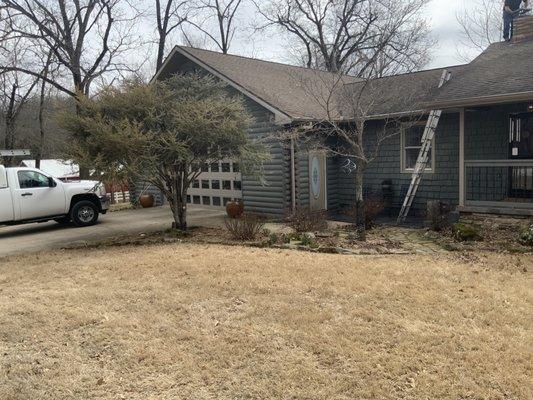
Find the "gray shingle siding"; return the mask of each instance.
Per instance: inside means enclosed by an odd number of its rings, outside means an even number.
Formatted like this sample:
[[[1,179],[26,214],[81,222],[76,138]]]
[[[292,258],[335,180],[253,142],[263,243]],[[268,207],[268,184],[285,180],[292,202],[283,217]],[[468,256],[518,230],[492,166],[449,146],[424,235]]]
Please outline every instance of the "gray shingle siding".
[[[424,174],[417,196],[413,204],[413,210],[419,212],[425,210],[427,201],[433,199],[437,199],[457,205],[458,201],[459,159],[458,151],[459,143],[459,114],[444,114],[440,121],[435,140],[435,172]],[[411,173],[402,173],[400,162],[401,156],[400,135],[396,135],[383,143],[376,159],[367,168],[364,181],[364,190],[366,195],[373,194],[381,196],[382,192],[381,186],[383,181],[392,179],[393,187],[393,207],[400,208],[411,179]],[[354,173],[348,175],[341,170],[339,176],[338,198],[340,207],[352,205],[355,197]],[[370,143],[375,137],[379,122],[374,122],[369,126],[367,137]]]

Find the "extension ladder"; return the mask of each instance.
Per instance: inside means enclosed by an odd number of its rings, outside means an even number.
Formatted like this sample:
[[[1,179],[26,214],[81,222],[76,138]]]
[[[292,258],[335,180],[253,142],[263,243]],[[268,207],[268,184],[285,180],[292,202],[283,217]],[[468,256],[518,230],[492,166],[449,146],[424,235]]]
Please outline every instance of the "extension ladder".
[[[432,144],[432,142],[443,110],[432,110],[429,115],[421,141],[422,146],[421,147],[413,173],[410,185],[405,198],[399,215],[396,223],[401,223],[405,221],[417,192],[423,173],[427,165]],[[438,87],[440,88],[451,79],[451,72],[445,69],[442,74]]]

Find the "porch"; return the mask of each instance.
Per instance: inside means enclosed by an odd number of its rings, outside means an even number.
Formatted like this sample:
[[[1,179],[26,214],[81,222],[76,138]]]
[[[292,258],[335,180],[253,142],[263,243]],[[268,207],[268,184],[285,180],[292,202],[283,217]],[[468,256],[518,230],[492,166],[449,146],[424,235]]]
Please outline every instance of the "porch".
[[[462,212],[483,213],[506,215],[533,216],[533,112],[527,112],[508,114],[508,129],[501,129],[501,125],[495,129],[482,129],[478,131],[469,127],[469,121],[464,108],[460,113],[460,134],[459,203],[458,210]]]

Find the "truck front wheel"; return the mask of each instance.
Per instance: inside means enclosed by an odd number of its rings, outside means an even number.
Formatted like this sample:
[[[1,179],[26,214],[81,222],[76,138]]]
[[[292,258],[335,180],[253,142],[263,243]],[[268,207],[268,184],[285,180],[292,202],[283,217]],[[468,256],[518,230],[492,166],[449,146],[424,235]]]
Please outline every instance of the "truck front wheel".
[[[99,216],[99,211],[97,206],[92,202],[87,200],[83,200],[74,204],[71,210],[71,218],[74,224],[79,227],[82,227],[94,225],[97,221]]]

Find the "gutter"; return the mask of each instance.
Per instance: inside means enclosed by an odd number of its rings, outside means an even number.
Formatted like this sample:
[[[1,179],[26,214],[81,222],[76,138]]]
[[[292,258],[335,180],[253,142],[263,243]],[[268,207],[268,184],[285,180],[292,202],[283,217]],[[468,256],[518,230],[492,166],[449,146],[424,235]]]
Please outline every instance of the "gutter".
[[[427,103],[428,108],[438,109],[462,107],[477,106],[493,105],[505,103],[514,103],[528,101],[533,101],[533,90],[524,92],[509,94],[473,97],[432,103]]]

